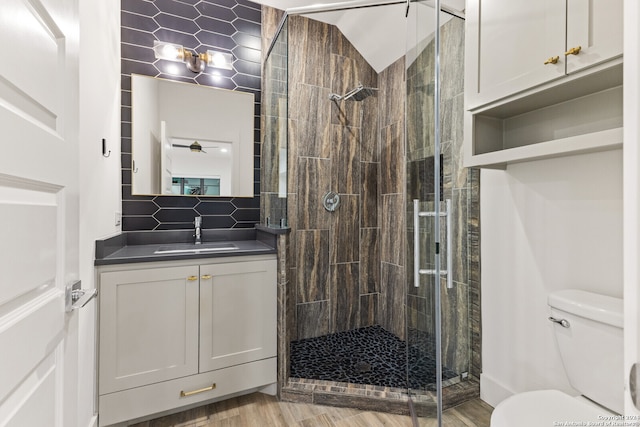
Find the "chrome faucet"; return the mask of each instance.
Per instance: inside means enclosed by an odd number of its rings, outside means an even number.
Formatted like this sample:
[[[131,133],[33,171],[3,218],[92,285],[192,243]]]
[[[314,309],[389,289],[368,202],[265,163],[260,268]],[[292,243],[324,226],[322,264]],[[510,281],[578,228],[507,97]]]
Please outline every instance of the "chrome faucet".
[[[194,233],[195,240],[195,244],[200,244],[202,243],[201,234],[202,216],[197,216],[194,221],[195,229],[195,235]]]

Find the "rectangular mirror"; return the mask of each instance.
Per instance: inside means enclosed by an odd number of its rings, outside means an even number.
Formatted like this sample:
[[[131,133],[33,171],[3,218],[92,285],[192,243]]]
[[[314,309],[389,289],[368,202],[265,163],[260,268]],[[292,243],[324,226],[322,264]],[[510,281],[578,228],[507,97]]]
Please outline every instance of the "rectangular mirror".
[[[132,193],[138,195],[177,195],[243,197],[254,197],[254,155],[253,151],[254,95],[249,93],[216,88],[139,75],[132,74]]]

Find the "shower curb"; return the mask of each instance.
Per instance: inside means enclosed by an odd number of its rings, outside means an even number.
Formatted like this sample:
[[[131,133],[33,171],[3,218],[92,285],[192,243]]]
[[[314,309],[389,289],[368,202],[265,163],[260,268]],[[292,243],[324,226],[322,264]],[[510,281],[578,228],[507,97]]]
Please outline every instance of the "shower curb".
[[[314,404],[390,413],[410,416],[409,398],[405,389],[308,379],[290,378],[281,390],[280,399],[289,402]],[[480,385],[476,377],[451,384],[443,389],[443,410],[453,407],[465,402],[479,397]],[[428,391],[423,391],[412,395],[413,405],[419,417],[436,417],[436,397],[434,392]]]

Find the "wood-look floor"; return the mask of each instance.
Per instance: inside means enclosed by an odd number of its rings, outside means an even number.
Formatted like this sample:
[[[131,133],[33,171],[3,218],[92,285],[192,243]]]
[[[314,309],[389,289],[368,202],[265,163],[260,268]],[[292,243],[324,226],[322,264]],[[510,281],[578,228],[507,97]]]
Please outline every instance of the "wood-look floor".
[[[275,397],[259,393],[251,394],[211,404],[175,414],[136,424],[135,427],[292,427],[413,427],[411,417],[384,413],[299,403],[279,402]],[[445,411],[443,418],[443,427],[489,427],[490,418],[492,407],[478,399],[476,399]],[[435,419],[419,419],[419,426],[432,427],[438,426]]]

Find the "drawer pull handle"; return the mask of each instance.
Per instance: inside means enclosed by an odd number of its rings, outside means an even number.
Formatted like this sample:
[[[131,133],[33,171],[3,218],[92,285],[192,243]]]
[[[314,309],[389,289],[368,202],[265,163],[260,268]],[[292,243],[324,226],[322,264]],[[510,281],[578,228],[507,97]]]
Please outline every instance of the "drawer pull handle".
[[[565,52],[565,56],[572,55],[578,55],[581,50],[581,46],[576,46],[578,47],[572,47],[572,48]]]
[[[556,64],[558,62],[559,58],[559,56],[553,56],[555,57],[551,57],[544,62],[545,66],[547,64]]]
[[[212,276],[207,274],[208,275],[202,275],[201,278],[203,280],[207,280],[212,278]]]
[[[186,397],[201,393],[208,391],[214,390],[216,388],[216,384],[214,382],[212,385],[201,389],[185,392],[183,389],[180,393],[180,397]]]
[[[187,279],[189,281],[194,281],[198,279],[198,277],[196,276],[188,276]]]

